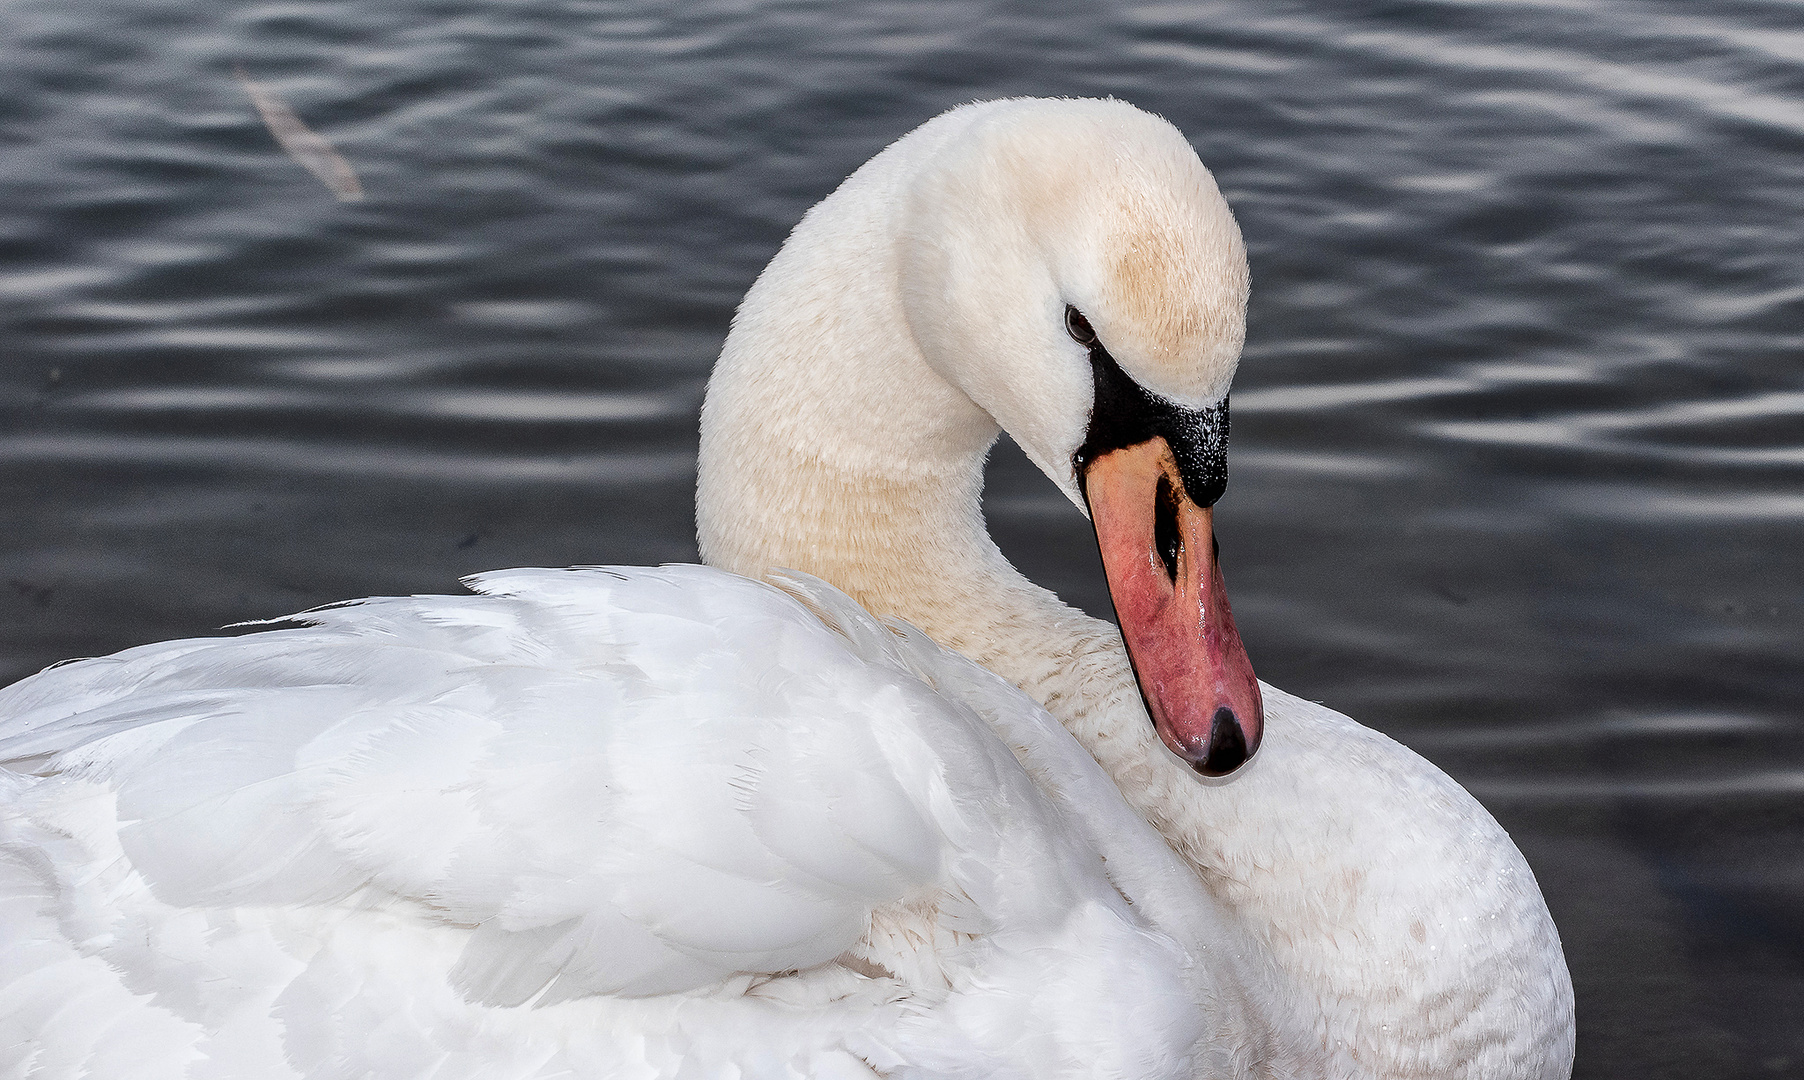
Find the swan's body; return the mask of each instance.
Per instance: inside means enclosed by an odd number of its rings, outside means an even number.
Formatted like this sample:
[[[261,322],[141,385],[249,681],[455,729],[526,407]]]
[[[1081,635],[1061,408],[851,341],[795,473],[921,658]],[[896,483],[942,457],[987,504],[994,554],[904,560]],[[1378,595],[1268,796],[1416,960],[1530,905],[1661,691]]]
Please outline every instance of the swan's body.
[[[920,637],[898,639],[821,585],[814,601],[843,634],[776,589],[711,569],[514,571],[484,578],[480,597],[379,600],[313,614],[316,625],[224,640],[173,642],[52,670],[5,692],[7,757],[38,761],[41,780],[2,773],[8,811],[0,842],[0,1057],[11,1075],[42,1077],[465,1076],[868,1075],[865,1065],[911,1061],[951,1075],[1182,1075],[1202,1028],[1193,1000],[1211,977],[1127,905],[1095,856],[1107,849],[1143,903],[1169,906],[1177,860],[1124,805],[1093,805],[1107,785],[1067,735],[1002,682]],[[1052,791],[1039,790],[974,709],[1015,737]],[[1086,818],[1060,788],[1088,784]]]
[[[508,572],[483,578],[478,597],[369,601],[306,616],[313,625],[220,640],[176,642],[52,669],[0,693],[0,1070],[29,1077],[1056,1076],[1564,1077],[1571,1070],[1571,992],[1556,935],[1526,864],[1494,821],[1457,785],[1406,749],[1331,712],[1264,687],[1264,749],[1226,782],[1205,782],[1166,745],[1187,747],[1181,701],[1155,735],[1115,628],[1078,614],[1015,574],[984,533],[978,508],[983,458],[1001,423],[1076,498],[1091,391],[1084,352],[1062,336],[1061,306],[1083,306],[1126,375],[1182,409],[1220,403],[1238,355],[1246,281],[1238,234],[1206,173],[1170,126],[1116,102],[1003,102],[957,109],[886,150],[809,215],[741,307],[705,409],[698,522],[707,560],[750,577],[789,565],[830,580],[873,611],[904,617],[999,677],[911,632],[885,630],[831,588],[793,578],[780,590],[714,570]],[[1231,735],[1259,731],[1243,690],[1224,682]]]

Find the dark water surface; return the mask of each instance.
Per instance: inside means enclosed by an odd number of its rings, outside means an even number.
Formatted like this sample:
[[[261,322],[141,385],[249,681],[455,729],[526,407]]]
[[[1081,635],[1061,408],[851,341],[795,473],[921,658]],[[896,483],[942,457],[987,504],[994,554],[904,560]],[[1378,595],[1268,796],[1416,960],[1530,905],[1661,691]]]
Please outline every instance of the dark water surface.
[[[1580,1077],[1804,1076],[1804,7],[1794,3],[1608,2],[1092,4],[390,1],[380,4],[6,0],[0,32],[0,675],[367,593],[450,591],[458,575],[503,565],[689,560],[696,408],[733,305],[804,209],[888,141],[957,102],[1011,94],[1117,95],[1164,114],[1190,135],[1241,218],[1255,271],[1250,341],[1235,389],[1233,481],[1217,516],[1236,615],[1261,675],[1400,737],[1469,785],[1513,832],[1536,869],[1566,940],[1579,997]],[[1095,611],[1107,605],[1085,524],[1011,447],[993,465],[989,510],[1003,546],[1038,578]],[[355,163],[369,198],[343,205],[275,147],[231,73],[239,60]]]

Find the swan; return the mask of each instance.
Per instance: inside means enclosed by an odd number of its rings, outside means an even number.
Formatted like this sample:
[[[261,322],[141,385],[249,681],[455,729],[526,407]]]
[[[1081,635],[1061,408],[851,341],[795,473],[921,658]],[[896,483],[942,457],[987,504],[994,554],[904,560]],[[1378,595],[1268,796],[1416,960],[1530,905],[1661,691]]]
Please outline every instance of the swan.
[[[702,416],[696,523],[706,566],[499,571],[470,579],[471,595],[369,599],[316,610],[242,636],[169,642],[54,667],[0,692],[0,1075],[39,1078],[429,1077],[1567,1077],[1573,1061],[1573,999],[1559,939],[1529,868],[1503,830],[1460,786],[1400,744],[1256,680],[1234,628],[1214,550],[1210,508],[1225,484],[1229,385],[1242,345],[1248,270],[1238,229],[1211,177],[1173,126],[1122,101],[1017,99],[954,108],[885,149],[806,215],[743,301],[710,381]],[[1074,611],[1015,572],[988,537],[979,512],[983,461],[1003,429],[1094,523],[1122,630]]]

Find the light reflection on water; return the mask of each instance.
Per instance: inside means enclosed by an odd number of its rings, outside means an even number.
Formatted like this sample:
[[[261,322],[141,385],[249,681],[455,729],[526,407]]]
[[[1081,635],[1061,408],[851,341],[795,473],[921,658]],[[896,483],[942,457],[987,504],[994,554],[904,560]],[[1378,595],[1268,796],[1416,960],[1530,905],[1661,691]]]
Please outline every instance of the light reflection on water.
[[[1469,783],[1523,843],[1565,933],[1580,997],[1580,1076],[1804,1075],[1804,482],[1804,32],[1786,3],[1506,3],[908,4],[200,5],[24,1],[0,16],[0,342],[0,673],[13,678],[48,663],[369,593],[444,591],[462,574],[500,566],[693,559],[689,499],[700,389],[734,303],[802,211],[887,141],[954,103],[1015,93],[1116,94],[1163,113],[1190,134],[1241,217],[1255,269],[1251,335],[1235,392],[1233,480],[1218,519],[1235,612],[1263,677],[1392,732]],[[1006,551],[1073,602],[1108,612],[1084,522],[1006,445],[992,466],[991,520]],[[237,60],[355,163],[368,197],[342,205],[274,146],[230,74]]]

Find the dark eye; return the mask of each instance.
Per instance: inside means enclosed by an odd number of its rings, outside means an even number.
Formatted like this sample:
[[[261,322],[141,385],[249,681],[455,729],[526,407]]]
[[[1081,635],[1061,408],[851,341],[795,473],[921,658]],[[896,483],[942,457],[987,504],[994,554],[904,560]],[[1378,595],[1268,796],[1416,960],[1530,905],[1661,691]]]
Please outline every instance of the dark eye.
[[[1078,343],[1087,347],[1095,344],[1097,340],[1096,332],[1084,315],[1073,306],[1068,305],[1065,314],[1066,327],[1069,334]]]

